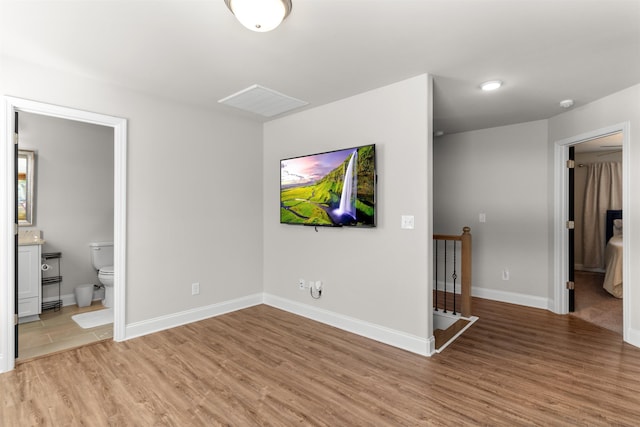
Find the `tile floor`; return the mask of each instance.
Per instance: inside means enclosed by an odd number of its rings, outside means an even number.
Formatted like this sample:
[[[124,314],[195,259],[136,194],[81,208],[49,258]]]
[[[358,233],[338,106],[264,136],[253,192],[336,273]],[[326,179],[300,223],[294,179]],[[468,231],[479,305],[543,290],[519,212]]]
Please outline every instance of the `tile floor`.
[[[70,349],[106,339],[113,339],[113,324],[110,324],[88,329],[83,329],[74,322],[71,316],[80,313],[97,310],[104,309],[101,301],[94,301],[91,306],[79,308],[75,305],[62,307],[60,311],[46,310],[40,316],[40,320],[18,325],[18,343],[19,355],[15,363],[23,362],[44,355]]]

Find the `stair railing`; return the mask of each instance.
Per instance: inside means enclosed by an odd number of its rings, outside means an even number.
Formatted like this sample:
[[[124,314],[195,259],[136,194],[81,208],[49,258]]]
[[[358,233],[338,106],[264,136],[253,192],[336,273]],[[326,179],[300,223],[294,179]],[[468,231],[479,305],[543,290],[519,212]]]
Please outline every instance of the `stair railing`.
[[[459,311],[463,317],[470,317],[472,305],[471,297],[472,275],[472,237],[470,233],[470,227],[463,227],[463,233],[459,235],[445,235],[433,234],[434,248],[434,307],[436,311],[441,309],[446,313],[449,309],[456,316],[459,303]],[[460,259],[459,263],[460,281],[460,296],[456,302],[458,278],[458,256]],[[441,277],[442,282],[438,282]]]

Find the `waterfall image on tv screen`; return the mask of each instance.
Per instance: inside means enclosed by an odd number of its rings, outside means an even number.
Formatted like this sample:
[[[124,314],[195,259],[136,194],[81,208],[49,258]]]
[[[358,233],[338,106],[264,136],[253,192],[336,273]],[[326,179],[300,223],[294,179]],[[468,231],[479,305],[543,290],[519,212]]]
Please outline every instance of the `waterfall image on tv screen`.
[[[341,150],[281,160],[280,215],[280,222],[286,224],[296,224],[326,226],[375,226],[375,193],[376,181],[375,158],[375,144]]]

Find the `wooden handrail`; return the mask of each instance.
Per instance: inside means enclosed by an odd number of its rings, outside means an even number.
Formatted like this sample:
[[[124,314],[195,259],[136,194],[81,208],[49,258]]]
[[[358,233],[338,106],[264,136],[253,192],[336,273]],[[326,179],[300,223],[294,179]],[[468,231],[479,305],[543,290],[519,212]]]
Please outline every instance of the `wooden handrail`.
[[[470,227],[464,227],[462,236],[461,237],[461,276],[461,312],[464,317],[468,317],[471,316],[472,299],[471,297],[472,275],[472,237],[470,233]]]
[[[461,245],[461,305],[460,309],[462,316],[467,317],[471,316],[472,304],[471,294],[472,278],[472,237],[470,231],[470,227],[464,226],[462,235],[449,235],[433,234],[433,240],[460,241]]]

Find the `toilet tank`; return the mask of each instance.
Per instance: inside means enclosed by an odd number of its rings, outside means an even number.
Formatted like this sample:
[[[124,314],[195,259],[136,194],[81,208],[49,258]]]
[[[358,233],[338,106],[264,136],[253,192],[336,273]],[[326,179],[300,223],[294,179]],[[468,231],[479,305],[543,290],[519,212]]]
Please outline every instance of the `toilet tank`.
[[[97,270],[99,270],[104,267],[113,265],[114,254],[113,251],[113,242],[95,242],[90,244],[91,259],[93,267]]]

